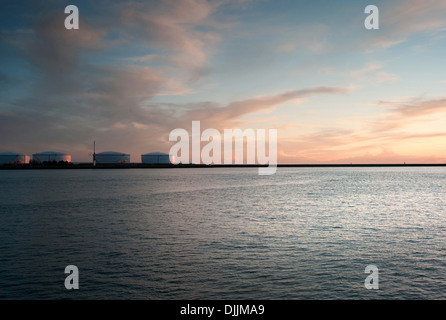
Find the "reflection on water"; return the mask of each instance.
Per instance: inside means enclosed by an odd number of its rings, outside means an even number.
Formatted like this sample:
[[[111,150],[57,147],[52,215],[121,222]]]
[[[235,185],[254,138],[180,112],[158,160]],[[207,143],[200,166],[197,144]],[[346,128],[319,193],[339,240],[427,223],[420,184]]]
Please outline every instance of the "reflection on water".
[[[258,176],[256,168],[82,170],[0,171],[0,299],[329,299],[446,299],[446,217],[445,212],[446,168],[415,168],[279,168],[274,176]],[[65,267],[72,264],[80,268],[79,290],[69,291],[64,288]],[[379,290],[367,290],[364,286],[366,266],[371,264],[379,268]]]

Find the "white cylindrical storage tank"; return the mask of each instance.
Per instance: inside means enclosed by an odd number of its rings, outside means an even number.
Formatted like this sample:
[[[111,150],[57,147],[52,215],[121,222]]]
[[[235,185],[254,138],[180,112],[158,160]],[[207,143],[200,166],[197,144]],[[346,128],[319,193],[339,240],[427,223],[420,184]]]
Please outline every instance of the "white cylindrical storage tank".
[[[96,163],[99,164],[119,164],[130,163],[130,155],[125,153],[115,152],[110,151],[108,152],[104,152],[96,154]]]
[[[168,154],[159,152],[155,152],[151,153],[145,154],[141,156],[141,160],[143,164],[169,164],[173,162],[173,157]]]
[[[9,152],[5,152],[7,153],[0,153],[0,165],[11,164],[28,164],[30,160],[30,156],[28,155],[21,154]]]
[[[48,152],[44,152],[33,154],[32,159],[37,162],[39,163],[48,162],[61,162],[59,161],[66,162],[71,162],[71,155],[59,152],[47,151]]]

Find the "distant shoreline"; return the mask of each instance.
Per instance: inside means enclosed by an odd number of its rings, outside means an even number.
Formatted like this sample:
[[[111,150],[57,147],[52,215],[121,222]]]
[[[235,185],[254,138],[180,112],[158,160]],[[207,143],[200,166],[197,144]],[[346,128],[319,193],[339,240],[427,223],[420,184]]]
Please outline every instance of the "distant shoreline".
[[[180,169],[185,168],[251,168],[266,167],[269,165],[247,164],[224,164],[216,165],[194,164],[180,164],[176,165],[172,164],[145,164],[139,163],[117,164],[99,164],[94,166],[90,163],[80,163],[76,164],[70,163],[72,164],[52,165],[6,165],[0,166],[0,170],[25,170],[66,169],[172,169],[176,168]],[[446,164],[425,164],[419,163],[421,164],[278,164],[277,167],[297,167],[304,168],[308,167],[319,168],[342,167],[446,167]]]

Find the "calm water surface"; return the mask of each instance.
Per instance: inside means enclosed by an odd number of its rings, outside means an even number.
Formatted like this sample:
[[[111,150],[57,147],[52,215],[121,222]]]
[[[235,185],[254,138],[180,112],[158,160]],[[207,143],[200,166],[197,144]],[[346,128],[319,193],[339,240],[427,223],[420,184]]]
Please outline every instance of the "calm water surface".
[[[446,299],[446,168],[279,168],[274,176],[258,176],[255,168],[194,169],[60,170],[0,171],[0,299]],[[72,263],[80,269],[79,290],[66,290],[64,268]],[[379,290],[368,290],[364,288],[365,267],[372,264],[379,268]]]

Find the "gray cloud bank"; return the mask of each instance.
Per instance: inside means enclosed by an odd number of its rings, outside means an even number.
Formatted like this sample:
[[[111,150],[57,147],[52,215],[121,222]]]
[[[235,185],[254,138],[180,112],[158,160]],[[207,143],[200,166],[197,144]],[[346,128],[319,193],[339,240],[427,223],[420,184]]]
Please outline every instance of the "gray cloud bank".
[[[10,71],[0,73],[0,82],[3,88],[13,88],[1,90],[0,123],[1,151],[32,153],[47,150],[65,151],[73,154],[73,161],[89,161],[93,139],[97,141],[99,151],[112,150],[127,152],[133,154],[132,161],[138,161],[139,154],[151,151],[168,151],[171,145],[168,141],[168,133],[175,128],[189,128],[192,120],[201,120],[204,126],[221,129],[244,124],[238,120],[241,116],[277,106],[282,103],[301,97],[317,94],[345,93],[349,89],[341,88],[321,87],[284,92],[273,95],[235,101],[223,106],[216,103],[199,102],[187,106],[168,108],[152,100],[159,95],[180,95],[188,92],[193,81],[199,81],[209,67],[209,58],[213,48],[219,41],[218,27],[225,28],[224,23],[215,19],[214,14],[220,6],[226,5],[228,1],[211,2],[198,0],[187,0],[178,5],[176,1],[159,1],[151,3],[151,9],[139,2],[117,3],[107,9],[107,17],[93,21],[82,18],[80,30],[67,30],[62,26],[66,15],[61,12],[37,11],[27,28],[1,29],[0,47],[9,49],[3,58],[20,63],[16,73]],[[121,50],[127,46],[131,46],[143,53],[139,56],[122,56]],[[141,61],[155,62],[141,65]],[[235,5],[242,3],[235,0]]]

